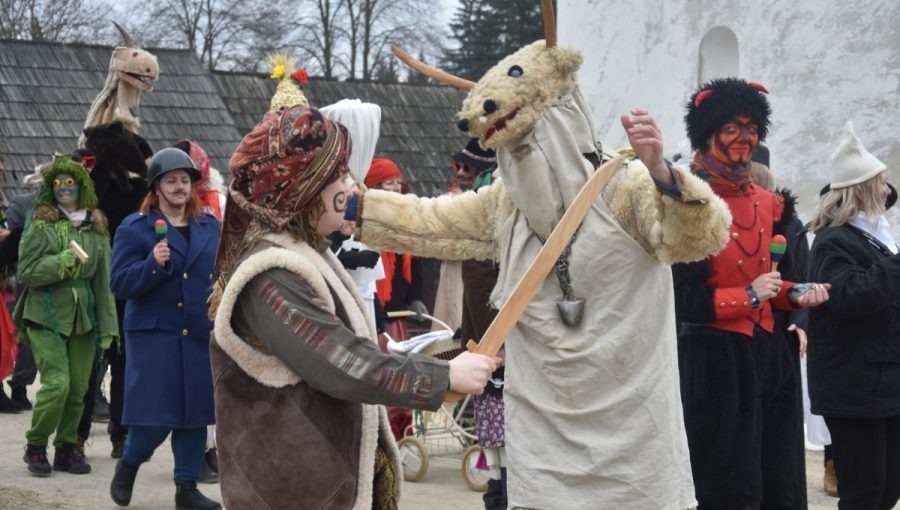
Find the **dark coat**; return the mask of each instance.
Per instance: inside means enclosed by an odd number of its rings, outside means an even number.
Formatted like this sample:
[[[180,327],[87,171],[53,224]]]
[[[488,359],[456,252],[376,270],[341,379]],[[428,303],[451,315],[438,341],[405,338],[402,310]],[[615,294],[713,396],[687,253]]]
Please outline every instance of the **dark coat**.
[[[117,297],[127,301],[123,326],[127,351],[123,424],[188,428],[214,423],[213,391],[209,352],[209,339],[212,323],[208,318],[207,302],[213,282],[213,269],[220,232],[218,221],[208,213],[190,221],[189,243],[176,228],[169,226],[167,236],[172,258],[163,269],[156,262],[151,252],[158,241],[154,226],[160,215],[152,210],[147,216],[137,213],[126,218],[118,230],[113,249],[111,287]]]
[[[812,412],[819,415],[855,418],[875,418],[900,415],[900,255],[891,255],[888,249],[855,227],[845,225],[838,227],[828,227],[818,232],[812,246],[810,256],[810,281],[827,282],[832,285],[829,302],[810,310],[809,322],[810,340],[808,348],[808,378]]]

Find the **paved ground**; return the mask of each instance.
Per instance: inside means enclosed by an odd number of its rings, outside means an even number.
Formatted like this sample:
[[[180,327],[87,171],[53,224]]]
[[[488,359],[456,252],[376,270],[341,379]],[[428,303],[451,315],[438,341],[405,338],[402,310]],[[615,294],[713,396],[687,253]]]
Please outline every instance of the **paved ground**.
[[[105,424],[94,424],[93,436],[85,449],[94,472],[87,475],[72,475],[65,473],[54,473],[50,478],[36,478],[28,474],[22,461],[24,434],[30,423],[30,411],[13,415],[0,415],[0,509],[7,510],[39,509],[43,510],[58,509],[88,510],[118,508],[108,496],[108,488],[116,461],[109,457],[110,445],[105,432]],[[480,495],[468,489],[461,476],[459,456],[431,457],[427,473],[421,482],[405,484],[400,510],[447,510],[483,508]],[[165,445],[157,451],[155,457],[141,468],[130,508],[141,510],[174,508],[174,486],[172,482],[172,451]],[[829,497],[821,491],[822,476],[822,452],[807,451],[807,463],[810,510],[835,509],[838,500]],[[201,492],[221,502],[218,484],[201,485]]]

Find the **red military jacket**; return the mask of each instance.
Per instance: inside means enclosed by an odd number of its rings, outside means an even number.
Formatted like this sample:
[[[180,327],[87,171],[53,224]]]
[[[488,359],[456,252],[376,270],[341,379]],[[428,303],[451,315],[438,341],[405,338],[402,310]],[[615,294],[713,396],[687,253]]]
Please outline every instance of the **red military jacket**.
[[[716,318],[711,327],[752,336],[754,324],[758,324],[770,334],[775,326],[771,306],[787,310],[797,309],[788,300],[787,293],[796,283],[786,281],[775,298],[764,302],[757,308],[752,308],[751,299],[746,289],[759,275],[771,271],[770,245],[773,234],[773,225],[780,221],[784,208],[784,197],[753,184],[745,193],[721,193],[721,197],[729,206],[733,219],[730,229],[730,238],[725,248],[717,255],[710,257],[711,275],[706,284],[715,289],[713,296]]]

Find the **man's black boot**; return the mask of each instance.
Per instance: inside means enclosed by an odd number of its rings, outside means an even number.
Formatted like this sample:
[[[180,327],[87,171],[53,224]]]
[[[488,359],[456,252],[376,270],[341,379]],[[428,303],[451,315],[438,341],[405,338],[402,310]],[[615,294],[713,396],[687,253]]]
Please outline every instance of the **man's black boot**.
[[[115,473],[110,486],[110,494],[114,502],[120,506],[128,506],[131,499],[134,485],[139,466],[131,464],[122,459],[117,462]]]
[[[176,482],[176,492],[175,501],[177,510],[221,510],[221,505],[217,502],[206,497],[197,488],[196,481],[190,481]]]

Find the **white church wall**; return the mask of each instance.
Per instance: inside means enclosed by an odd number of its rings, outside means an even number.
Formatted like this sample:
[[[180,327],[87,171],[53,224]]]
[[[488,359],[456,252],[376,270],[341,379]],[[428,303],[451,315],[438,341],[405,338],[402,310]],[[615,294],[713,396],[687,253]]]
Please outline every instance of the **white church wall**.
[[[671,155],[685,138],[682,118],[687,98],[697,86],[701,68],[701,40],[713,30],[712,44],[704,45],[703,58],[705,73],[729,68],[727,56],[734,53],[726,34],[733,33],[736,44],[738,77],[761,82],[770,89],[769,99],[773,108],[772,125],[767,143],[771,151],[771,165],[779,185],[791,188],[800,198],[800,212],[806,221],[812,217],[820,188],[830,180],[829,160],[844,122],[851,119],[865,146],[888,165],[890,181],[900,185],[900,1],[874,0],[862,4],[825,0],[760,0],[752,3],[729,0],[631,0],[623,3],[606,0],[558,0],[558,33],[561,44],[581,49],[585,58],[580,74],[580,84],[593,107],[599,140],[613,147],[628,143],[618,117],[633,107],[645,107],[655,115],[664,134],[667,155]],[[900,211],[890,211],[895,234],[900,234]]]

